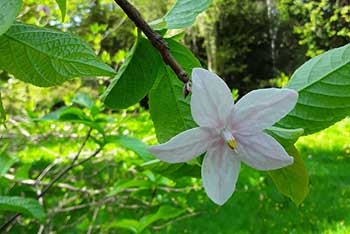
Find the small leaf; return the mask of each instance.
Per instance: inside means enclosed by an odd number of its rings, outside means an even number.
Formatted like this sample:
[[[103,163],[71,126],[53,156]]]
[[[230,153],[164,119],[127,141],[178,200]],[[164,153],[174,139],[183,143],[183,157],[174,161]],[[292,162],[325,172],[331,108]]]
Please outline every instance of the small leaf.
[[[212,1],[213,0],[177,0],[174,6],[170,10],[164,17],[153,22],[151,24],[156,30],[165,28],[172,29],[179,29],[187,27],[192,25],[198,15],[209,7]]]
[[[11,26],[9,30],[0,37],[0,69],[6,70],[20,80],[31,83],[37,86],[52,86],[60,84],[74,77],[87,76],[110,76],[115,74],[114,70],[100,61],[88,45],[83,42],[77,37],[71,34],[38,27],[17,22]]]
[[[0,152],[0,177],[4,176],[11,167],[17,160],[16,158],[10,156],[4,152]]]
[[[311,134],[326,128],[343,119],[350,114],[350,44],[334,49],[315,57],[305,63],[296,70],[288,84],[287,87],[299,91],[299,99],[294,109],[284,118],[277,123],[277,125],[286,128],[303,128],[306,134]]]
[[[91,97],[87,94],[86,93],[78,92],[78,94],[77,92],[73,98],[72,102],[80,105],[89,109],[90,109],[94,106],[94,102]]]
[[[162,75],[158,78],[150,92],[149,98],[150,110],[156,133],[158,140],[161,143],[166,141],[178,133],[192,127],[196,126],[191,116],[190,105],[190,98],[183,98],[183,83],[179,81],[174,72],[167,67],[165,67]],[[193,54],[186,48],[178,42],[168,39],[168,42],[170,50],[175,59],[179,62],[188,74],[191,74],[192,68],[201,66],[199,62]]]
[[[269,171],[269,174],[274,182],[278,190],[283,194],[289,197],[296,205],[300,205],[303,201],[307,195],[309,191],[309,178],[306,167],[305,167],[304,163],[297,150],[294,146],[290,146],[290,147],[286,149],[289,154],[294,157],[294,162],[292,165],[277,170]]]
[[[114,136],[111,135],[106,137],[105,141],[107,142],[105,143],[114,143],[133,151],[142,158],[146,162],[154,159],[153,155],[147,150],[148,146],[144,143],[138,139],[122,135]]]
[[[4,124],[6,120],[6,112],[3,106],[1,94],[0,92],[0,124]]]
[[[0,36],[6,32],[10,27],[13,23],[17,15],[21,8],[22,2],[22,0],[1,0],[0,3]]]
[[[164,205],[160,207],[156,213],[152,214],[142,217],[139,223],[140,223],[140,226],[138,227],[138,231],[141,232],[150,225],[155,222],[159,220],[166,220],[177,217],[185,212],[185,209],[180,209],[165,205]]]
[[[131,219],[121,219],[116,221],[115,221],[108,225],[108,229],[117,228],[121,228],[126,229],[134,233],[139,233],[138,230],[139,222],[137,220]]]
[[[66,14],[66,0],[56,0],[57,3],[61,12],[62,18],[62,22],[64,21]]]
[[[150,170],[161,175],[171,179],[176,180],[182,177],[189,176],[187,177],[201,178],[201,168],[199,165],[193,164],[195,165],[191,165],[188,163],[184,163],[170,164],[156,159],[142,164],[142,168],[143,166],[145,170]]]
[[[111,84],[102,96],[106,105],[111,108],[118,109],[126,108],[139,102],[148,93],[157,77],[160,67],[164,66],[158,51],[156,51],[148,40],[144,38],[140,38],[131,51],[126,61],[120,69],[117,75],[113,80]]]
[[[113,187],[113,188],[108,195],[108,196],[112,196],[126,189],[131,188],[137,188],[138,190],[147,189],[151,188],[153,185],[153,183],[149,181],[145,180],[132,180],[126,179],[128,180],[122,180],[117,182]]]
[[[38,220],[42,223],[45,221],[45,217],[46,217],[45,213],[42,207],[38,201],[34,199],[30,198],[17,197],[5,196],[0,196],[0,210],[5,211],[19,212],[20,213],[26,215],[28,215]]]

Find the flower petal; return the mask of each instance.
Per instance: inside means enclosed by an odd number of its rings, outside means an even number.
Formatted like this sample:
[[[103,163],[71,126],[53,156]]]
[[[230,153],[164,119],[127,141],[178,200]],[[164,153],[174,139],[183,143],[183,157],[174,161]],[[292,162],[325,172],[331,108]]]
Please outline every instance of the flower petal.
[[[224,127],[226,120],[230,113],[233,106],[233,99],[230,90],[222,79],[215,74],[207,70],[200,68],[194,68],[192,71],[192,85],[191,108],[192,116],[195,121],[199,126],[203,126],[220,128]]]
[[[196,127],[196,128],[190,129],[180,133],[172,138],[167,142],[162,144],[149,147],[149,151],[156,157],[161,160],[171,163],[185,162],[190,160],[199,155],[205,152],[210,145],[216,140],[218,140],[218,136],[213,135],[209,128]]]
[[[202,174],[203,186],[209,198],[218,205],[222,205],[230,198],[234,191],[240,168],[240,161],[233,151],[224,144],[219,145],[215,145],[215,147],[209,148],[204,158],[202,165]]]
[[[249,132],[254,132],[265,129],[271,126],[290,112],[294,107],[296,103],[298,98],[298,94],[296,91],[289,89],[284,89],[271,88],[267,89],[263,89],[255,90],[242,97],[236,104],[230,116],[231,128],[235,130],[240,132],[244,131]]]
[[[293,157],[290,157],[283,147],[272,137],[265,133],[261,132],[254,135],[246,136],[248,135],[236,135],[237,145],[237,152],[238,156],[243,162],[252,167],[259,170],[272,170],[284,167],[289,165],[293,163]]]

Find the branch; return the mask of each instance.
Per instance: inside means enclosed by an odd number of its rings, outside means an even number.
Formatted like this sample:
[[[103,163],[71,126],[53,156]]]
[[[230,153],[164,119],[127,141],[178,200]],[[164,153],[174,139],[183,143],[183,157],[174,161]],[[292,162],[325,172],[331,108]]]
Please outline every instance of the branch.
[[[162,36],[153,30],[142,17],[139,11],[131,4],[126,0],[114,0],[122,9],[125,13],[134,23],[147,37],[151,42],[154,47],[158,50],[162,57],[164,62],[171,67],[171,68],[177,76],[185,85],[185,89],[186,91],[189,81],[188,76],[184,70],[175,59],[171,54],[168,46],[166,41],[162,37]]]

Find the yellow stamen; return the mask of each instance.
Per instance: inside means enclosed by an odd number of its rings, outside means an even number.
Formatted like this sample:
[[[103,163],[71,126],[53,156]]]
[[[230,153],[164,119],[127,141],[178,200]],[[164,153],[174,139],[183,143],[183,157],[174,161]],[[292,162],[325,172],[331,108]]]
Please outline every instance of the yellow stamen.
[[[235,150],[237,146],[237,142],[233,139],[231,139],[227,141],[227,145],[233,150]]]

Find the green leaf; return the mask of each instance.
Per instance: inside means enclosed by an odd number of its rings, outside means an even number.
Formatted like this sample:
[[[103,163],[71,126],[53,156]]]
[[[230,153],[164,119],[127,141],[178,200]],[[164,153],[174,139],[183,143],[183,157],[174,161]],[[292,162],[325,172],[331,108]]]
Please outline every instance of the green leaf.
[[[301,66],[293,75],[287,87],[299,91],[299,98],[296,107],[284,118],[278,122],[278,126],[285,128],[303,128],[306,134],[311,134],[326,128],[343,119],[350,114],[350,43],[349,45],[334,49],[311,59]]]
[[[157,77],[158,76],[159,68],[163,66],[159,52],[154,49],[148,39],[140,38],[133,47],[126,61],[120,69],[117,75],[113,80],[111,84],[102,96],[106,105],[111,108],[118,109],[126,108],[140,101],[148,93]]]
[[[1,94],[0,92],[0,124],[4,124],[6,120],[6,112],[3,106]]]
[[[0,3],[0,36],[6,32],[10,27],[13,23],[17,15],[21,8],[22,2],[22,0],[1,0]]]
[[[42,223],[45,221],[45,217],[46,217],[45,213],[42,207],[38,201],[34,199],[30,198],[4,196],[0,196],[0,210],[5,211],[19,212],[20,213],[26,215],[28,215],[38,220]]]
[[[265,131],[279,141],[282,145],[287,146],[292,145],[297,141],[299,137],[303,135],[304,131],[303,129],[286,129],[273,126],[269,128],[265,130]]]
[[[189,104],[190,100],[189,97],[184,98],[183,93],[183,84],[176,76],[170,68],[165,67],[161,76],[156,81],[150,92],[149,98],[150,110],[156,133],[159,142],[164,142],[180,132],[196,126],[191,116],[190,106]],[[174,57],[189,75],[191,72],[192,68],[201,66],[199,62],[193,54],[186,48],[178,42],[168,39],[167,41],[171,52]]]
[[[131,180],[127,179],[125,180],[121,180],[116,183],[113,187],[113,188],[108,195],[108,196],[112,196],[126,189],[131,188],[136,188],[139,190],[143,189],[147,189],[151,188],[154,184],[150,181],[144,180]]]
[[[116,228],[121,228],[129,230],[133,232],[134,233],[139,233],[138,229],[139,223],[137,220],[131,219],[121,219],[116,221],[115,221],[107,227],[109,228],[107,229]]]
[[[57,3],[61,12],[62,18],[62,22],[64,21],[66,14],[66,0],[56,0]]]
[[[171,29],[179,29],[187,27],[192,25],[198,15],[209,7],[212,1],[213,0],[177,0],[173,7],[170,10],[163,18],[151,22],[151,25],[157,30],[166,28]]]
[[[17,78],[23,81],[31,83],[37,86],[52,86],[60,84],[72,78],[82,76],[110,76],[115,74],[114,70],[100,61],[88,45],[87,45],[77,37],[71,34],[38,27],[17,22],[11,26],[9,30],[0,37],[0,68],[11,73]]]
[[[301,204],[307,195],[309,191],[309,178],[306,167],[305,167],[304,163],[297,150],[294,146],[291,146],[286,149],[289,154],[294,157],[294,163],[290,166],[268,172],[277,187],[278,190],[283,194],[287,196],[297,205]]]
[[[133,151],[138,155],[145,161],[149,161],[154,159],[153,155],[147,150],[148,146],[144,143],[138,139],[122,135],[114,136],[110,135],[105,138],[106,143],[114,143]]]
[[[198,165],[191,165],[187,163],[183,163],[171,164],[156,159],[142,164],[145,170],[150,170],[155,173],[157,173],[161,175],[171,179],[176,180],[182,177],[189,176],[187,177],[201,178],[201,167]]]
[[[140,226],[138,227],[138,231],[141,232],[150,225],[155,222],[162,219],[162,220],[166,220],[177,217],[186,211],[184,210],[186,209],[180,209],[165,205],[164,205],[160,207],[156,213],[152,214],[142,217],[139,223],[140,223]]]
[[[0,152],[0,177],[4,176],[11,167],[17,160],[17,159],[8,155],[4,152]]]
[[[78,92],[78,94],[77,92],[73,98],[72,102],[80,105],[89,109],[90,109],[94,106],[94,102],[91,97],[87,94],[86,93]]]

